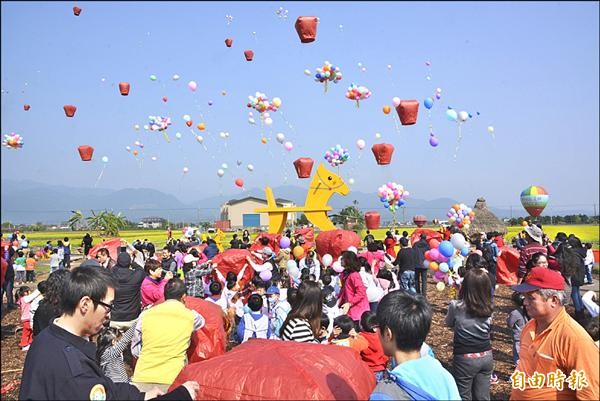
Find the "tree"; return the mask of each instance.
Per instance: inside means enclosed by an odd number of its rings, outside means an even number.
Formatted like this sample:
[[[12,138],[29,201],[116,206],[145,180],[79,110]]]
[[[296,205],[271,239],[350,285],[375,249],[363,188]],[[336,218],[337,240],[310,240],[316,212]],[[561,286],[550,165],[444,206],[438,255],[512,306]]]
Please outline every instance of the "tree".
[[[300,217],[296,220],[295,225],[298,226],[306,226],[310,224],[310,223],[305,215],[306,214],[300,214]]]
[[[351,228],[355,230],[362,230],[364,227],[364,217],[360,210],[355,206],[347,206],[340,211],[340,213],[332,216],[332,222],[337,225],[338,224],[342,225],[346,229]]]
[[[86,219],[90,228],[98,232],[102,236],[115,237],[119,235],[119,231],[127,227],[127,221],[125,217],[120,215],[122,213],[115,214],[114,212],[105,210],[95,213],[92,209],[92,215]]]
[[[67,223],[72,230],[74,231],[76,228],[84,218],[84,217],[83,213],[79,210],[72,210],[71,212],[72,214]]]

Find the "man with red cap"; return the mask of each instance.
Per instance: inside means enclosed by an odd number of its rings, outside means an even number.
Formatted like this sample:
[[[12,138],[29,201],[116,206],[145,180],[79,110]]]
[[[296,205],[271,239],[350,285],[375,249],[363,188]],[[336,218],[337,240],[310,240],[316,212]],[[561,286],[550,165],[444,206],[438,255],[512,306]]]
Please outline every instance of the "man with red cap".
[[[567,300],[564,291],[565,281],[560,273],[543,267],[534,267],[520,284],[512,288],[525,295],[524,305],[531,319],[524,327],[521,335],[520,358],[517,368],[511,376],[512,386],[511,400],[596,400],[600,398],[599,385],[599,351],[590,335],[566,311],[564,305]]]

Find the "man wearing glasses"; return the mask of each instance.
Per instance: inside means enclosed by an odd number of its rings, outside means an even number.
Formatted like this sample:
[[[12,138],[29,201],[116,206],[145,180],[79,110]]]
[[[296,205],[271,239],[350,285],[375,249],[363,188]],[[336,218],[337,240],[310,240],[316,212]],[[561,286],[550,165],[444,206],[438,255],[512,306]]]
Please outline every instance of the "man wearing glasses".
[[[115,383],[103,374],[96,361],[96,346],[89,339],[100,331],[109,319],[113,305],[115,284],[108,271],[90,266],[81,266],[72,270],[69,278],[65,284],[61,302],[63,313],[51,325],[37,336],[26,357],[20,391],[19,400],[101,399],[106,400],[142,400],[156,398],[193,400],[199,387],[196,382],[188,382],[165,395],[157,388],[143,393],[129,383]]]

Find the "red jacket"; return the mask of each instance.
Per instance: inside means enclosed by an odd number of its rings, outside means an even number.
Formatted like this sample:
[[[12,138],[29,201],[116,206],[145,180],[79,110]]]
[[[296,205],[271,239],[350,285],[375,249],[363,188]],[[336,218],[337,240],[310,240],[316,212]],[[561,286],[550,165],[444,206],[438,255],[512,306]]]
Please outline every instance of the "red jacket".
[[[377,372],[385,370],[388,362],[388,357],[384,353],[379,337],[379,333],[364,332],[360,332],[359,336],[364,337],[367,341],[369,345],[367,349],[363,350],[360,354],[362,359],[369,367],[372,372]]]
[[[5,257],[1,257],[0,260],[1,269],[0,280],[0,286],[3,286],[4,284],[6,273],[8,269],[8,264],[4,258]]]

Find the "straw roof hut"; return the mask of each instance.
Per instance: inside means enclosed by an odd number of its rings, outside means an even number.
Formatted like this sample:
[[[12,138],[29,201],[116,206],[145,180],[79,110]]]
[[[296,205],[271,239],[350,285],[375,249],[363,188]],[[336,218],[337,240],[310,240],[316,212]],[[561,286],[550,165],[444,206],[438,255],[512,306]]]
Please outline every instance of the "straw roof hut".
[[[471,223],[467,235],[470,237],[475,234],[482,232],[496,232],[503,235],[507,233],[506,225],[491,212],[487,207],[486,200],[483,198],[478,198],[473,208],[475,215],[475,219]]]

